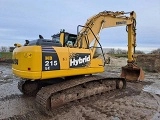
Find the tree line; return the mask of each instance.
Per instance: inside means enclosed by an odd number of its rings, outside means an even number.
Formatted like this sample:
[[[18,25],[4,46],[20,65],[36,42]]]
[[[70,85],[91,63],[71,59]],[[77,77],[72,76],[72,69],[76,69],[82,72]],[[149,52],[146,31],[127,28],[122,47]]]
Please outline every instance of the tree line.
[[[112,48],[106,53],[111,54],[127,54],[127,50],[123,50],[119,48],[117,49]],[[9,47],[1,46],[0,48],[0,52],[12,52],[13,51],[15,47]],[[148,54],[160,54],[160,48],[157,49],[153,50]],[[145,52],[140,50],[136,50],[135,53],[136,54],[145,54]]]
[[[1,46],[0,48],[0,52],[13,52],[13,51],[15,47],[9,47]]]
[[[112,48],[106,53],[111,54],[127,54],[127,50],[117,49]],[[147,54],[160,54],[160,48],[153,50]],[[140,50],[135,50],[135,54],[145,54],[145,52]]]
[[[118,48],[118,49],[111,48],[107,53],[110,54],[127,54],[127,50],[123,50]],[[135,53],[136,54],[144,54],[146,53],[140,50],[136,50]]]

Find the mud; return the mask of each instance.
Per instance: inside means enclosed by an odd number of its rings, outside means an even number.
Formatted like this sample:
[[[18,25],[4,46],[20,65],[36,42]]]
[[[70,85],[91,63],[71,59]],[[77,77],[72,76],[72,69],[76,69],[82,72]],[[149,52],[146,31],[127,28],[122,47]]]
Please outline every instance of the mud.
[[[0,64],[0,119],[7,120],[13,119],[14,120],[159,120],[160,118],[160,73],[153,73],[145,72],[145,81],[141,82],[132,83],[127,81],[127,88],[124,90],[117,90],[98,95],[72,102],[67,104],[60,108],[53,110],[53,116],[51,117],[41,113],[35,106],[35,97],[29,97],[22,95],[20,91],[17,88],[17,84],[20,79],[12,75],[11,66],[10,64]],[[120,76],[120,67],[126,64],[126,62],[117,63],[116,65],[112,63],[113,60],[115,64],[116,59],[112,60],[110,65],[106,65],[106,72],[103,74],[106,76]],[[118,61],[122,61],[120,58]]]
[[[138,65],[139,66],[143,68],[145,70],[149,72],[155,72],[160,73],[160,63],[159,65],[160,61],[160,54],[143,54],[145,55],[141,54],[143,55],[138,55],[136,59],[136,61]]]

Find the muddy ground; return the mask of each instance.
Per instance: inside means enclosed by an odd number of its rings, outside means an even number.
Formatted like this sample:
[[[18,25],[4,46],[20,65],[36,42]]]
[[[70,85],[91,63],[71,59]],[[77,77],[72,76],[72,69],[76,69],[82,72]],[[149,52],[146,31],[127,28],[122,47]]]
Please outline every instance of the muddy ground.
[[[143,82],[133,83],[127,82],[127,88],[121,91],[117,90],[105,93],[105,94],[93,96],[92,97],[83,99],[79,101],[72,102],[54,111],[54,116],[52,117],[47,116],[39,112],[35,106],[34,101],[35,103],[35,97],[27,97],[21,94],[21,93],[17,88],[17,84],[19,79],[12,75],[11,64],[0,63],[0,119],[10,120],[160,120],[160,73],[151,73],[145,72],[145,81]],[[115,60],[116,59],[111,60],[111,64],[106,65],[106,70],[105,74],[109,76],[120,76],[120,69],[123,64],[127,62],[123,60],[125,59],[121,59]]]

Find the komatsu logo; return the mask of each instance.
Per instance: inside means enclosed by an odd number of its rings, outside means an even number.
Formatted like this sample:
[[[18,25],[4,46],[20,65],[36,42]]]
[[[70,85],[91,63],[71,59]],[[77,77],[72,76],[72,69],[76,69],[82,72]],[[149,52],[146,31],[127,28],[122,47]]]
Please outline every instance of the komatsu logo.
[[[82,67],[86,66],[87,63],[90,62],[90,54],[78,54],[78,55],[70,59],[70,67]]]
[[[128,23],[125,21],[119,21],[115,23],[117,24],[115,25],[120,25]]]

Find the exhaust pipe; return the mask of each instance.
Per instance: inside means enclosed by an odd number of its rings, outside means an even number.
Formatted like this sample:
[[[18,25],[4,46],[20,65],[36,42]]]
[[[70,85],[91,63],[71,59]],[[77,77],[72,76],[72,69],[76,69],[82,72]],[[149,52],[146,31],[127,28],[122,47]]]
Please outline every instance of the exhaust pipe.
[[[121,77],[124,78],[128,81],[143,81],[144,79],[144,70],[143,72],[142,68],[139,67],[133,63],[128,63],[126,66],[122,67]]]

